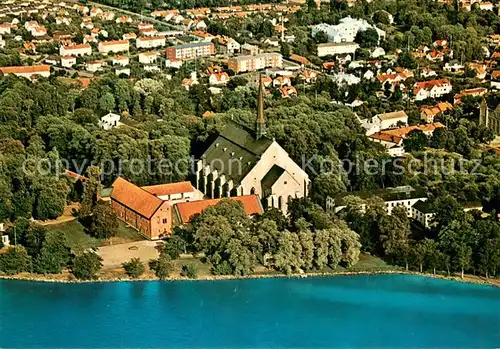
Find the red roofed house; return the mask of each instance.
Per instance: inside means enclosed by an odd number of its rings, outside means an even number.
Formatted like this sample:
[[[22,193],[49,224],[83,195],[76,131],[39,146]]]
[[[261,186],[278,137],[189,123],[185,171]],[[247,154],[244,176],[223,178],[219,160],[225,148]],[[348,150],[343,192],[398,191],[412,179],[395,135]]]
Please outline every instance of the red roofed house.
[[[468,96],[475,97],[479,97],[484,95],[488,92],[486,88],[473,88],[471,89],[465,89],[454,95],[454,104],[456,105],[460,105],[461,103],[461,99],[464,97]]]
[[[121,52],[128,52],[129,50],[129,41],[127,40],[117,40],[115,41],[103,41],[99,43],[98,49],[100,53],[106,54],[112,52],[116,53]]]
[[[413,94],[416,101],[423,100],[429,98],[438,98],[442,96],[451,92],[452,90],[452,85],[448,79],[440,79],[438,80],[434,80],[421,82],[417,82],[414,87]]]
[[[194,216],[200,213],[205,209],[211,206],[218,204],[222,199],[210,199],[208,200],[196,201],[180,203],[176,204],[174,208],[174,221],[179,224],[189,224]],[[258,196],[256,195],[245,195],[247,196],[242,196],[227,198],[240,202],[248,216],[263,213],[263,208]]]
[[[4,75],[11,74],[22,77],[29,78],[39,75],[45,77],[50,77],[50,65],[36,65],[34,66],[18,66],[4,67],[0,67],[0,72],[4,74]]]
[[[200,213],[206,208],[216,204],[222,199],[203,200],[203,193],[193,187],[190,182],[183,182],[139,187],[118,176],[112,186],[111,204],[118,217],[123,221],[132,226],[150,239],[159,239],[170,235],[173,227],[178,224],[189,223],[194,215]],[[246,213],[250,215],[264,212],[257,194],[231,198],[242,203]]]
[[[92,53],[92,49],[90,45],[86,43],[86,44],[63,45],[61,46],[59,51],[61,56],[76,56],[91,55]]]
[[[189,182],[185,182],[139,187],[120,177],[115,180],[112,186],[113,190],[111,196],[111,204],[120,219],[129,224],[151,239],[158,239],[171,234],[172,227],[172,207],[175,203],[184,202],[191,200],[199,200],[203,198],[203,194],[194,188]]]
[[[211,74],[210,73],[209,80],[210,85],[225,85],[229,81],[229,77],[227,73],[225,72],[215,72]]]
[[[442,113],[453,110],[454,109],[452,105],[448,102],[441,102],[439,103],[438,103],[434,106],[423,106],[421,109],[421,119],[427,123],[432,123],[434,122],[434,118]]]

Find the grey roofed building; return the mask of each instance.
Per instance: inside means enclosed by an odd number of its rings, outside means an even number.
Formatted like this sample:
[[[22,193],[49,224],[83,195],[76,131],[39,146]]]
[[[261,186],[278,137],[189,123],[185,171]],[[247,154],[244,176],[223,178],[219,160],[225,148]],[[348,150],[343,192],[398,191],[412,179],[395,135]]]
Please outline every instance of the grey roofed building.
[[[231,121],[220,133],[216,140],[209,147],[202,156],[202,159],[213,168],[217,170],[219,174],[224,174],[238,184],[257,163],[261,155],[262,155],[274,141],[266,137],[262,137],[256,140],[255,132],[243,126]]]
[[[261,82],[259,89],[257,117],[253,129],[235,123],[230,121],[195,164],[196,188],[211,198],[217,198],[231,196],[239,196],[255,194],[259,196],[265,207],[274,207],[286,214],[290,199],[306,197],[310,181],[306,172],[292,160],[286,151],[273,139],[266,137],[266,124],[264,116],[264,88]]]
[[[368,190],[364,191],[346,192],[337,195],[334,199],[337,206],[344,206],[344,199],[348,196],[355,196],[363,199],[367,199],[375,196],[379,197],[385,201],[394,201],[410,199],[422,198],[427,198],[427,194],[424,188],[417,186],[402,186],[398,187],[394,187],[382,189]]]

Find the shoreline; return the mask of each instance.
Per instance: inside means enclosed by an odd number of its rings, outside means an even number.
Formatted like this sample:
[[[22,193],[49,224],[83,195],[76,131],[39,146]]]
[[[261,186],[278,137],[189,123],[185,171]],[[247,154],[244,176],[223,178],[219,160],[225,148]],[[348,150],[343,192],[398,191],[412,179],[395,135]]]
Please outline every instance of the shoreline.
[[[162,282],[199,281],[243,280],[250,279],[298,278],[322,277],[345,276],[370,275],[412,275],[458,282],[496,287],[500,287],[500,279],[486,279],[482,277],[470,275],[465,275],[463,279],[459,276],[454,275],[450,276],[398,270],[388,270],[386,271],[359,271],[321,272],[288,275],[279,273],[273,274],[256,274],[244,276],[224,275],[213,275],[203,276],[193,279],[177,276],[170,277],[165,280],[159,280],[154,274],[144,275],[140,279],[122,278],[103,278],[95,280],[80,280],[69,277],[65,279],[59,278],[54,278],[54,276],[70,276],[71,274],[44,275],[23,274],[10,276],[8,275],[0,275],[0,280],[14,280],[47,283],[76,284],[99,283],[124,282],[149,282],[153,281]]]

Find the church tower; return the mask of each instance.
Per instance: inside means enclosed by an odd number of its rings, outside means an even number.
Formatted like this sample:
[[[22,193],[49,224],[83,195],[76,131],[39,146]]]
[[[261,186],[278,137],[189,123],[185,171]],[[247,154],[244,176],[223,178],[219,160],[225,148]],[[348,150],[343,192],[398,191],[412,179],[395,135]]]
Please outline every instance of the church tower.
[[[259,139],[266,135],[266,124],[264,116],[264,89],[261,75],[259,75],[259,80],[258,103],[258,109],[257,113],[256,130],[256,139]]]
[[[486,101],[486,100],[483,96],[480,106],[479,121],[479,125],[484,125],[485,127],[489,127],[489,114],[488,107]]]

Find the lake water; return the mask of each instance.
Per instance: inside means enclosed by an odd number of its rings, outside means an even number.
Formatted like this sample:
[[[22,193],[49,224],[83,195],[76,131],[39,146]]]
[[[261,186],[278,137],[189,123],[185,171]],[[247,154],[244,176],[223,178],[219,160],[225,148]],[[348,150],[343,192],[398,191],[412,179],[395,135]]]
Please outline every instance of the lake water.
[[[92,347],[165,347],[174,348],[197,347],[229,347],[274,348],[278,347],[421,348],[479,348],[500,347],[500,288],[466,284],[408,275],[376,275],[372,276],[345,276],[298,279],[274,279],[179,282],[138,282],[75,284],[58,284],[0,280],[0,347]]]

